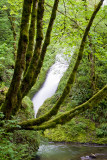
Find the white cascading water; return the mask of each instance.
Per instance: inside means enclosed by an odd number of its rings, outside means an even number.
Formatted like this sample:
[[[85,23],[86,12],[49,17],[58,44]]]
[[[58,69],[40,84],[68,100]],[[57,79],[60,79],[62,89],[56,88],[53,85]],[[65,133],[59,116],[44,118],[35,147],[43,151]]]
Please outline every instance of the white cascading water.
[[[57,56],[56,54],[56,59],[54,64],[51,66],[49,70],[45,81],[42,87],[35,95],[32,100],[34,106],[35,116],[36,117],[39,107],[43,104],[46,99],[51,97],[52,96],[53,96],[56,91],[61,78],[62,78],[62,77],[64,73],[67,69],[69,65],[70,59],[69,61],[70,57],[68,58],[66,58],[68,57],[60,54],[58,54]],[[72,54],[71,55],[72,57]]]

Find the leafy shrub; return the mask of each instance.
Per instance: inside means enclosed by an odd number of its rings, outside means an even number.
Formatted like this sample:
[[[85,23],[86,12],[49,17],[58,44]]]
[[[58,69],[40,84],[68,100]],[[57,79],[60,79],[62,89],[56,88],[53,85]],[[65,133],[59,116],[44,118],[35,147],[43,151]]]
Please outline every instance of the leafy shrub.
[[[99,128],[96,128],[96,133],[97,137],[106,137],[107,135],[107,124],[106,123],[102,123]]]
[[[38,149],[39,144],[38,143],[38,137],[36,132],[32,131],[22,131],[6,132],[5,130],[7,127],[16,126],[16,120],[7,120],[9,121],[2,120],[3,118],[3,114],[0,112],[0,143],[0,160],[18,160],[22,159],[26,160],[30,160],[33,155]]]

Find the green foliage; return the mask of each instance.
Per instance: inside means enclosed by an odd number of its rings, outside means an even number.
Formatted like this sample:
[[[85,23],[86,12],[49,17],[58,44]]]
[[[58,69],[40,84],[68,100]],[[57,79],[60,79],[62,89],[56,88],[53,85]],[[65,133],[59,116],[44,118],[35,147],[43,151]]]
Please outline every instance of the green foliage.
[[[3,115],[0,111],[0,159],[3,160],[13,160],[13,159],[17,160],[21,159],[30,160],[35,153],[38,149],[38,137],[36,132],[34,131],[18,131],[10,132],[6,132],[5,129],[9,127],[13,127],[16,126],[17,121],[15,120],[11,120],[5,121],[1,119],[3,119]],[[21,127],[19,126],[18,126],[19,128]]]
[[[15,50],[14,45],[17,45],[17,43],[14,38],[13,34],[15,33],[17,37],[19,30],[19,22],[21,14],[20,7],[21,9],[22,4],[22,0],[18,1],[6,0],[4,1],[0,1],[0,9],[1,7],[0,16],[0,81],[5,83],[5,85],[9,87],[10,82],[12,78],[14,66],[14,54]],[[14,32],[13,30],[14,27]],[[16,39],[17,41],[17,38]]]
[[[87,23],[86,17],[88,20],[93,10],[93,6],[88,3],[87,12],[84,6],[84,2],[72,0],[72,2],[67,0],[64,7],[63,1],[60,1],[59,10],[61,11],[57,13],[57,18],[53,28],[51,43],[52,43],[48,49],[41,72],[38,78],[38,83],[34,86],[29,94],[31,98],[38,90],[43,83],[47,72],[49,68],[54,62],[55,55],[62,52],[64,49],[64,54],[68,54],[70,57],[71,50],[73,46],[79,46],[83,33],[84,29]],[[95,21],[89,35],[91,38],[92,48],[90,46],[90,42],[88,39],[86,46],[84,56],[78,72],[74,86],[70,93],[70,94],[62,105],[59,114],[65,111],[75,107],[75,106],[84,102],[92,96],[93,92],[91,87],[90,72],[90,63],[88,59],[88,55],[92,49],[95,58],[96,68],[95,70],[97,91],[107,82],[107,65],[106,61],[107,55],[107,41],[106,37],[107,33],[106,25],[107,19],[106,9],[104,8],[98,13],[98,17]],[[85,112],[82,116],[90,119],[80,118],[74,119],[66,125],[60,126],[55,130],[46,130],[46,135],[53,140],[59,141],[63,141],[94,142],[95,134],[99,137],[103,138],[107,134],[105,130],[107,128],[103,125],[95,130],[95,123],[96,121],[100,123],[106,122],[107,104],[105,99],[99,106],[95,106],[93,110]],[[0,87],[9,86],[11,78],[13,74],[14,62],[13,52],[14,52],[13,44],[14,42],[11,27],[6,11],[9,9],[10,15],[15,18],[14,24],[17,35],[18,35],[20,15],[21,11],[22,0],[4,0],[6,1],[1,0],[0,5],[0,14],[1,18],[0,23],[0,44],[1,42],[0,51],[0,82],[2,82]],[[35,133],[22,131],[17,131],[14,133],[5,133],[4,128],[1,128],[1,135],[0,139],[2,139],[1,143],[1,147],[0,156],[5,159],[26,159],[31,157],[26,153],[32,154],[36,147],[36,142],[34,139]],[[42,106],[40,114],[42,114],[49,110],[60,96],[65,85],[68,77],[71,71],[74,64],[76,55],[74,55],[69,68],[62,79],[59,85],[57,92],[52,99],[47,100],[43,106]],[[19,111],[17,116],[21,121],[27,118],[32,118],[33,112],[34,111],[30,112],[33,108],[32,104],[28,97],[25,97],[20,111]],[[44,22],[44,34],[45,36],[46,28],[48,24],[51,9],[45,7],[46,12]],[[5,126],[14,126],[16,122],[12,121],[8,121]],[[52,5],[54,1],[45,1]],[[102,21],[103,16],[105,21]],[[3,125],[6,122],[2,121]],[[0,98],[0,104],[2,103]],[[101,18],[99,22],[99,17]],[[35,143],[33,146],[33,141]],[[31,110],[30,109],[28,106],[30,106]],[[29,145],[32,144],[32,146]]]
[[[82,117],[76,117],[78,118],[73,118],[72,121],[71,121],[65,125],[62,126],[58,125],[59,126],[54,129],[44,131],[46,138],[47,136],[50,140],[54,141],[58,141],[75,142],[86,143],[86,142],[90,143],[94,143],[95,133],[95,123],[90,121],[89,119],[86,119]]]
[[[96,129],[96,133],[97,137],[106,137],[107,135],[107,123],[103,123],[97,128]]]
[[[20,13],[22,6],[22,4],[23,0],[7,0],[8,5],[7,3],[8,9],[9,7],[11,12],[9,13],[12,15],[18,15]]]
[[[6,82],[4,83],[6,84],[4,85],[9,86],[13,73],[14,60],[13,59],[13,54],[11,54],[13,49],[11,47],[7,47],[9,46],[5,43],[1,45],[0,48],[0,81]]]

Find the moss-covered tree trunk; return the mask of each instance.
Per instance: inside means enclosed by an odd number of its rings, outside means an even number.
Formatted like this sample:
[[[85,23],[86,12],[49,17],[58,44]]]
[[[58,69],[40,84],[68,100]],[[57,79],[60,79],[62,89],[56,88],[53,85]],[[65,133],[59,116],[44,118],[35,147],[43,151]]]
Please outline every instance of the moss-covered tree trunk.
[[[31,61],[33,54],[34,48],[34,44],[36,29],[36,25],[37,13],[38,1],[37,0],[33,0],[33,4],[31,18],[31,22],[29,32],[29,42],[26,54],[26,65],[25,74],[27,70]]]
[[[12,114],[14,115],[17,111],[21,105],[21,101],[26,94],[28,93],[31,88],[35,83],[37,79],[38,75],[40,72],[41,66],[42,68],[44,58],[46,53],[47,48],[50,42],[50,39],[53,26],[54,21],[56,17],[56,13],[59,1],[60,0],[55,0],[53,7],[52,13],[50,19],[46,34],[43,45],[42,47],[43,33],[43,21],[44,5],[44,1],[42,0],[40,0],[38,4],[37,17],[37,28],[36,39],[36,43],[33,56],[31,60],[30,64],[25,74],[21,84],[20,89],[18,93],[18,102],[15,108],[14,109]]]
[[[55,0],[53,7],[52,12],[49,23],[45,37],[44,42],[42,47],[41,49],[41,45],[43,38],[43,32],[42,34],[43,26],[42,22],[43,16],[43,6],[45,4],[41,4],[40,8],[39,6],[38,8],[37,21],[37,31],[36,44],[33,57],[30,64],[29,68],[22,82],[21,89],[20,89],[22,94],[22,98],[23,97],[28,93],[31,88],[36,82],[38,75],[40,72],[40,70],[43,64],[43,62],[47,48],[50,42],[50,39],[53,26],[54,21],[56,17],[56,14],[58,6],[59,0]]]
[[[25,65],[26,55],[28,44],[28,40],[30,41],[30,37],[29,33],[30,33],[29,27],[31,28],[29,25],[32,5],[32,0],[24,0],[23,10],[20,35],[18,47],[16,64],[15,65],[15,69],[12,81],[10,87],[6,96],[6,100],[2,106],[1,110],[4,114],[7,120],[8,119],[9,119],[12,114],[15,114],[20,107],[23,97],[28,93],[31,88],[35,83],[38,75],[42,66],[47,48],[50,42],[51,33],[53,26],[54,21],[56,17],[56,13],[59,1],[60,0],[55,0],[54,3],[53,7],[52,12],[47,30],[43,45],[42,46],[43,34],[43,23],[44,4],[44,0],[39,0],[37,12],[37,28],[36,39],[36,43],[33,56],[31,52],[30,56],[31,55],[29,62],[30,62],[25,74],[24,73],[25,69]],[[67,82],[67,83],[63,92],[56,103],[49,112],[39,118],[20,123],[20,124],[22,128],[31,129],[35,129],[37,130],[44,129],[56,126],[56,124],[62,124],[68,121],[73,117],[78,114],[84,111],[88,108],[93,107],[95,103],[97,103],[107,95],[107,86],[106,86],[88,101],[85,103],[68,112],[67,112],[60,116],[52,120],[49,119],[54,115],[56,115],[61,105],[66,97],[69,93],[73,85],[77,71],[77,70],[82,59],[87,36],[92,25],[94,19],[102,4],[104,0],[101,0],[93,13],[85,30],[81,43],[79,51],[76,62]],[[34,36],[32,39],[32,43],[30,47],[33,46],[34,42]],[[34,4],[34,0],[33,1],[33,6]],[[33,11],[32,9],[32,13],[33,15]],[[30,42],[29,43],[30,46]]]
[[[84,46],[85,48],[86,39],[88,35],[90,28],[92,25],[94,19],[101,6],[103,2],[103,1],[104,0],[100,1],[97,7],[94,11],[85,30],[81,43],[77,59],[73,69],[70,75],[66,85],[61,96],[59,98],[56,103],[49,112],[48,112],[39,118],[35,119],[33,122],[33,123],[38,125],[42,124],[42,123],[47,121],[54,115],[56,115],[61,105],[64,101],[66,97],[69,93],[72,87],[75,80],[75,78],[78,68],[83,56]],[[31,123],[32,125],[32,120]]]
[[[25,68],[24,76],[18,92],[17,97],[18,98],[17,103],[12,111],[12,115],[15,115],[19,108],[20,108],[22,101],[22,100],[27,93],[26,91],[29,87],[32,80],[32,77],[34,73],[34,68],[38,67],[37,66],[38,59],[40,55],[41,51],[42,42],[43,38],[43,22],[44,6],[44,0],[40,0],[38,4],[37,15],[37,25],[36,42],[35,46],[34,53],[31,52],[33,52],[34,42],[35,30],[36,16],[35,14],[36,10],[35,6],[37,2],[37,1],[34,0],[32,12],[31,25],[29,31],[30,35],[29,33],[29,41],[30,39],[28,46],[27,55],[26,53],[26,58],[28,58],[27,60],[26,67],[28,68]],[[35,20],[35,24],[34,22]],[[29,67],[28,65],[29,63]]]
[[[41,119],[39,118],[35,120],[35,119],[28,120],[24,122],[19,123],[18,126],[19,124],[21,128],[17,127],[10,127],[6,130],[10,131],[23,129],[28,130],[43,130],[56,127],[56,125],[61,124],[63,125],[64,124],[67,122],[68,122],[77,115],[78,115],[83,112],[87,110],[87,109],[91,109],[95,107],[94,106],[100,102],[106,97],[107,97],[107,85],[105,85],[102,89],[87,101],[84,103],[78,106],[73,109],[69,110],[71,111],[65,111],[67,112],[63,113],[55,118],[52,119],[46,122],[44,120],[44,123],[40,125],[41,121]]]
[[[23,10],[21,23],[20,32],[20,36],[18,44],[17,57],[15,65],[14,74],[8,91],[6,97],[4,104],[2,106],[1,110],[4,114],[7,120],[8,119],[9,119],[11,115],[12,111],[17,103],[17,95],[20,85],[23,72],[25,68],[25,63],[26,53],[28,42],[28,38],[29,34],[28,36],[29,24],[29,20],[31,12],[31,10],[32,0],[24,0],[23,6]]]
[[[36,42],[34,52],[34,54],[32,54],[34,45],[34,39],[35,35],[34,31],[35,29],[35,25],[34,21],[36,20],[36,10],[35,5],[36,7],[38,1],[34,0],[33,1],[33,8],[32,10],[31,25],[29,30],[29,24],[30,20],[29,18],[31,14],[32,1],[31,0],[27,0],[25,1],[24,1],[22,18],[20,35],[18,49],[17,53],[17,57],[14,74],[13,77],[12,82],[8,91],[5,102],[2,106],[1,110],[5,115],[6,119],[9,119],[10,116],[16,114],[21,105],[22,100],[24,97],[35,83],[38,75],[42,66],[46,51],[47,47],[49,44],[54,21],[56,17],[56,13],[59,1],[60,0],[55,0],[51,16],[50,17],[50,21],[47,30],[43,45],[43,47],[42,48],[43,32],[43,24],[44,4],[44,0],[39,0],[37,11],[37,23]],[[25,71],[25,61],[27,58],[26,69]],[[28,45],[28,41],[29,39],[29,43]],[[9,106],[8,108],[7,110],[7,106]]]

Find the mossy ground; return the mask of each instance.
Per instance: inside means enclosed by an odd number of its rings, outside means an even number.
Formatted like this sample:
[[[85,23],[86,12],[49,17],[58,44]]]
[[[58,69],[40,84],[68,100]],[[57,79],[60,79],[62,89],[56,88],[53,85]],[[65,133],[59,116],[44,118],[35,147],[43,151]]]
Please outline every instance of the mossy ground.
[[[74,118],[68,123],[64,125],[63,126],[59,125],[54,129],[50,129],[45,131],[44,133],[45,137],[49,138],[49,140],[53,141],[64,142],[68,142],[85,143],[90,143],[103,144],[107,144],[107,131],[105,136],[103,133],[100,137],[97,132],[98,128],[96,128],[96,126],[95,122],[93,122],[89,119],[87,119],[83,117],[77,117],[75,118]],[[101,131],[104,132],[104,130]],[[100,129],[100,126],[99,127]]]
[[[45,137],[49,138],[52,141],[62,141],[71,142],[86,143],[90,143],[107,144],[107,135],[106,114],[105,114],[107,110],[106,111],[106,106],[107,104],[105,99],[103,103],[103,101],[97,106],[92,110],[88,111],[88,110],[84,113],[77,117],[76,117],[68,123],[64,125],[63,126],[59,125],[54,129],[46,130],[44,133]],[[92,92],[90,86],[89,75],[87,67],[86,69],[85,67],[87,76],[88,74],[87,78],[84,78],[84,75],[81,74],[83,69],[82,63],[81,66],[77,75],[78,78],[79,76],[79,79],[76,79],[74,86],[62,105],[61,104],[60,110],[58,113],[58,114],[62,114],[62,112],[67,111],[68,111],[78,105],[81,104],[86,101],[92,96]],[[53,96],[45,101],[43,105],[41,106],[37,115],[37,117],[38,117],[49,111],[56,102],[58,98],[61,94],[64,87],[66,83],[67,79],[66,77],[69,77],[69,74],[75,61],[76,54],[74,54],[72,58],[72,61],[67,71],[62,78],[59,84],[57,91],[54,96]],[[103,119],[102,117],[103,114]]]

